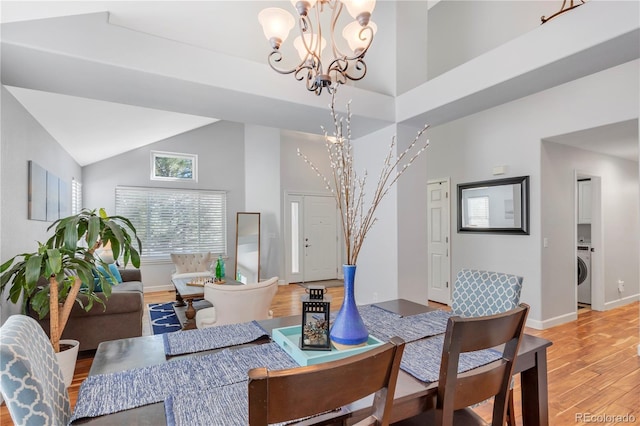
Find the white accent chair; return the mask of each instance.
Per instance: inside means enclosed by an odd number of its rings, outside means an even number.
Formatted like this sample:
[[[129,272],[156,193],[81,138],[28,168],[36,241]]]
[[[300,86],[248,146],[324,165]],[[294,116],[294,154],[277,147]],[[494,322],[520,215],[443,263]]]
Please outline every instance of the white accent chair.
[[[208,283],[204,285],[204,298],[214,306],[198,310],[196,314],[196,328],[203,328],[221,325],[248,322],[254,320],[271,319],[274,313],[269,309],[277,291],[278,277],[273,277],[267,280],[256,283],[241,285],[223,285]]]
[[[211,276],[211,272],[210,267],[213,261],[213,257],[211,252],[204,252],[200,253],[171,253],[171,259],[174,264],[175,268],[172,274],[171,278],[189,278],[207,276]]]

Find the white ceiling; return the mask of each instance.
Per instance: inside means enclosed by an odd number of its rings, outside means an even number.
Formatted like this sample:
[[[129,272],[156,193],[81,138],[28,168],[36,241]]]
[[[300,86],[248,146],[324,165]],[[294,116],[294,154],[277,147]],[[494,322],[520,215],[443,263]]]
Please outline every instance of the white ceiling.
[[[222,119],[319,134],[321,124],[329,127],[328,96],[317,97],[305,91],[301,82],[274,72],[265,64],[269,48],[257,20],[257,14],[262,8],[275,5],[291,9],[289,1],[2,1],[0,12],[2,27],[2,81],[19,101],[82,166]],[[396,121],[395,100],[395,60],[384,53],[395,50],[395,15],[392,1],[378,1],[373,17],[379,28],[375,41],[367,56],[368,73],[365,79],[342,89],[353,101],[352,109],[360,112],[353,134],[372,132]],[[557,137],[555,141],[587,147],[586,141],[608,141],[605,147],[624,146],[611,155],[637,155],[637,126],[622,124],[583,132],[577,137]],[[630,145],[635,137],[635,154],[628,154]]]
[[[617,123],[593,128],[544,139],[549,141],[579,148],[599,153],[618,157],[633,161],[638,161],[639,157],[639,124],[637,119]]]
[[[215,119],[121,104],[8,86],[6,87],[20,102],[81,166],[87,165],[119,154],[218,121]]]

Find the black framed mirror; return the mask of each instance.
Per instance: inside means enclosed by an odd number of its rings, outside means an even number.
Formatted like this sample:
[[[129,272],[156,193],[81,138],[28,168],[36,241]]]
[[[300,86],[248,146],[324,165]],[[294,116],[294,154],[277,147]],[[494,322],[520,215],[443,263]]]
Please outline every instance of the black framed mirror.
[[[258,283],[260,275],[260,213],[246,212],[238,212],[236,223],[236,258],[235,279],[245,284],[250,283]]]
[[[517,177],[458,184],[458,232],[516,234],[529,235],[529,176]]]

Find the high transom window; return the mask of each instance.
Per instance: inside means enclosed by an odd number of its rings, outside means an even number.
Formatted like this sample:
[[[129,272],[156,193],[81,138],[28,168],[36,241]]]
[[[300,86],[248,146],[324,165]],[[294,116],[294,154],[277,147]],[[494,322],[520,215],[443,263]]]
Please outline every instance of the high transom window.
[[[169,152],[151,151],[151,180],[178,181],[198,181],[197,159],[197,155],[193,154],[175,153]]]

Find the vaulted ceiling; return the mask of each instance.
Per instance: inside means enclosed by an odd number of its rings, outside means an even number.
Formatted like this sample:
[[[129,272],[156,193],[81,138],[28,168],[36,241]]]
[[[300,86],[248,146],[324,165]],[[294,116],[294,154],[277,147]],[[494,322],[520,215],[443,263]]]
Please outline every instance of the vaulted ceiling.
[[[269,4],[291,9],[290,2],[274,1],[90,1],[46,1],[42,2],[2,1],[2,83],[72,156],[83,165],[223,119],[316,134],[322,125],[329,126],[328,97],[311,95],[295,78],[274,73],[265,62],[269,49],[257,19],[258,12]],[[525,34],[517,44],[506,45],[404,93],[396,93],[396,81],[400,77],[396,60],[398,26],[397,1],[379,1],[373,16],[379,29],[367,59],[369,71],[364,80],[341,88],[339,95],[353,102],[355,136],[365,134],[396,122],[439,124],[639,57],[637,24],[620,24],[622,15],[598,12],[599,5],[585,7],[585,22],[571,27],[575,39],[563,39],[561,28],[550,26],[535,30],[542,34]],[[524,55],[520,61],[507,67],[495,61],[534,46],[534,36],[558,37],[554,51]],[[613,21],[616,25],[604,26],[608,32],[588,26],[590,18]]]

